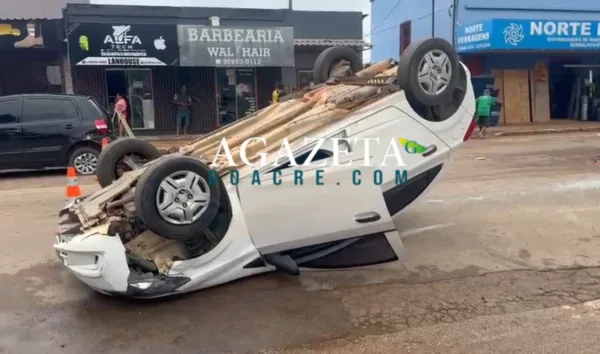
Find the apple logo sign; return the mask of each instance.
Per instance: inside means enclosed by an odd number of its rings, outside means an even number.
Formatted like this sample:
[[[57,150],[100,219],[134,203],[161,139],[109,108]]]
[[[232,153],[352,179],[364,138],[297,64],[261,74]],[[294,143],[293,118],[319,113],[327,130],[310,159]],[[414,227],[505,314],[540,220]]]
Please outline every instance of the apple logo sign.
[[[165,41],[161,35],[159,38],[154,40],[154,47],[158,50],[165,50],[166,48]]]

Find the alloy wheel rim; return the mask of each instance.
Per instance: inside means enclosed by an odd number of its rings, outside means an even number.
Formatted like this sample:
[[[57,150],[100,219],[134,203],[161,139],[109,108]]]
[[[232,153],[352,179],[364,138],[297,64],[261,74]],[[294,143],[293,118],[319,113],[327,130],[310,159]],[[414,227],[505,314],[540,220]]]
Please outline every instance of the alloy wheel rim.
[[[452,75],[452,65],[449,56],[441,50],[436,49],[430,51],[425,54],[419,63],[418,68],[418,82],[419,86],[423,92],[429,95],[438,95],[444,92],[448,88]]]
[[[81,174],[87,175],[92,174],[96,171],[98,160],[97,156],[91,153],[87,152],[79,155],[74,159],[74,166],[75,170]]]
[[[211,194],[207,181],[196,173],[189,171],[177,171],[165,178],[160,184],[156,194],[156,203],[160,217],[172,225],[187,225],[196,221],[204,214],[208,207]]]

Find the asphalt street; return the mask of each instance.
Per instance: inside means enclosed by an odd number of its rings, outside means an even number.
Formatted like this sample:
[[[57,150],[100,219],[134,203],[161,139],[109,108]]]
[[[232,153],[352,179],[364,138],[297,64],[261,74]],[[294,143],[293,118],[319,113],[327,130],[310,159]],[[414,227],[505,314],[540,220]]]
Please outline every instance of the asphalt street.
[[[407,257],[406,261],[358,270],[306,272],[296,279],[280,274],[263,275],[184,296],[156,301],[130,301],[106,297],[86,288],[61,267],[52,248],[58,209],[64,204],[64,171],[0,174],[0,220],[2,224],[0,270],[0,353],[260,353],[513,353],[597,353],[597,336],[600,324],[600,268],[600,173],[600,137],[595,133],[580,134],[547,135],[471,140],[455,155],[442,180],[423,201],[398,218]],[[85,192],[98,188],[93,178],[79,178]]]

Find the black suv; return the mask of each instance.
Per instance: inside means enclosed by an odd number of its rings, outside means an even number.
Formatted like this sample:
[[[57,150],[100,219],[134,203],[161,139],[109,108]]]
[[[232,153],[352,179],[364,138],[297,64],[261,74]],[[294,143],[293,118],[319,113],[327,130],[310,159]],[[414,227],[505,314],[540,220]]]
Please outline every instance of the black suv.
[[[86,175],[94,174],[101,149],[102,138],[106,137],[112,140],[110,117],[106,111],[90,97],[75,95],[45,94],[25,94],[0,97],[0,169],[36,169],[48,167],[56,167],[73,166],[79,174]]]

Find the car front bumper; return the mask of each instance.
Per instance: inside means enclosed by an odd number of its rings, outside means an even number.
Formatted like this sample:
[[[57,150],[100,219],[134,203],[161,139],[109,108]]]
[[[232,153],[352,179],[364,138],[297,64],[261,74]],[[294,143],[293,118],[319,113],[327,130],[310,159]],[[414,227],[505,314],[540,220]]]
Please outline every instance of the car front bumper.
[[[84,234],[68,238],[57,236],[54,247],[66,268],[81,281],[95,290],[102,293],[115,296],[122,296],[138,298],[153,298],[165,296],[176,293],[176,289],[189,282],[190,278],[161,275],[140,276],[130,270],[126,256],[126,250],[119,237],[110,236],[100,233]]]

